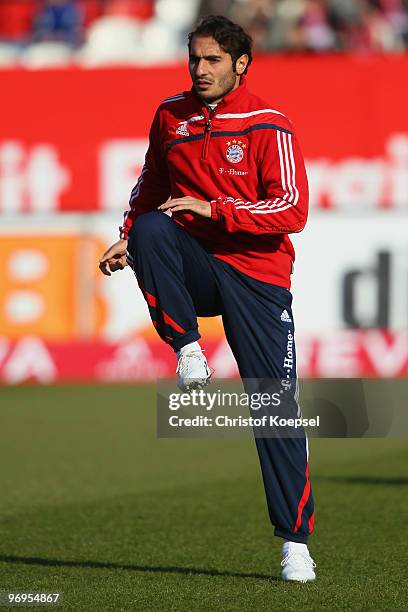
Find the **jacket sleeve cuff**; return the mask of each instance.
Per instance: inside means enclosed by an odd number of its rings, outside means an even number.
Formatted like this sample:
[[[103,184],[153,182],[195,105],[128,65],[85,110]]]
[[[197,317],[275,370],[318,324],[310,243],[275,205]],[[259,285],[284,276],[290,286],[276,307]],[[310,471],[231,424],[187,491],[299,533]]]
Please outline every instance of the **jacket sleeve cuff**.
[[[218,221],[220,216],[219,209],[219,205],[221,201],[221,197],[216,200],[212,200],[210,203],[211,207],[211,220],[216,221]]]
[[[124,240],[128,240],[128,232],[129,232],[128,228],[124,227],[119,227],[119,239]]]

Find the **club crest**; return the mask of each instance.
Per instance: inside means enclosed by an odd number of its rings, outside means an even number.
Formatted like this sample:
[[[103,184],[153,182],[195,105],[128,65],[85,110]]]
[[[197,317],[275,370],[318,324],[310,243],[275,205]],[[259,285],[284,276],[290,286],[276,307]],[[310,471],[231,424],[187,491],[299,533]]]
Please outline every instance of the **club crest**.
[[[244,157],[244,151],[247,145],[240,140],[233,139],[233,140],[227,142],[226,158],[230,163],[236,164],[242,161]]]

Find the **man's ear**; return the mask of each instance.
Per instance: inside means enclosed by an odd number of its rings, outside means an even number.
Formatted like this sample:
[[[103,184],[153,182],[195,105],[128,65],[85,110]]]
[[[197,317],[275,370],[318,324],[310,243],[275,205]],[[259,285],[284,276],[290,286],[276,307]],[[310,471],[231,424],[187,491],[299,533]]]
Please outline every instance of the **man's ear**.
[[[245,71],[247,67],[249,58],[247,54],[244,54],[238,58],[236,62],[236,72],[238,76],[242,75]]]

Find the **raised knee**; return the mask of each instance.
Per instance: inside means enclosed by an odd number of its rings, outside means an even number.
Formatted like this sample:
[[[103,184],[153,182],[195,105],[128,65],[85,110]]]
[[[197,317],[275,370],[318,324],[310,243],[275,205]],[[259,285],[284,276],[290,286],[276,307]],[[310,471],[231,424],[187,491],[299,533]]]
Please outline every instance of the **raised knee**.
[[[145,213],[139,216],[134,222],[129,235],[129,239],[133,242],[139,242],[140,240],[147,241],[153,240],[159,236],[163,231],[163,230],[168,231],[169,223],[171,224],[172,222],[168,215],[158,211],[150,211],[152,212]]]

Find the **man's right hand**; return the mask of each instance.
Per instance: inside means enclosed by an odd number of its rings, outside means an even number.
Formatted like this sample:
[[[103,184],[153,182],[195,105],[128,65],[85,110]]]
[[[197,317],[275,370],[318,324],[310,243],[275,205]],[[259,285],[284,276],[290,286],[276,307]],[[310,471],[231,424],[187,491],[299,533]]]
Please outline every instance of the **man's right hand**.
[[[106,251],[102,257],[99,262],[99,268],[104,275],[110,276],[112,272],[123,269],[127,265],[126,258],[127,244],[127,240],[121,239],[115,243]]]

